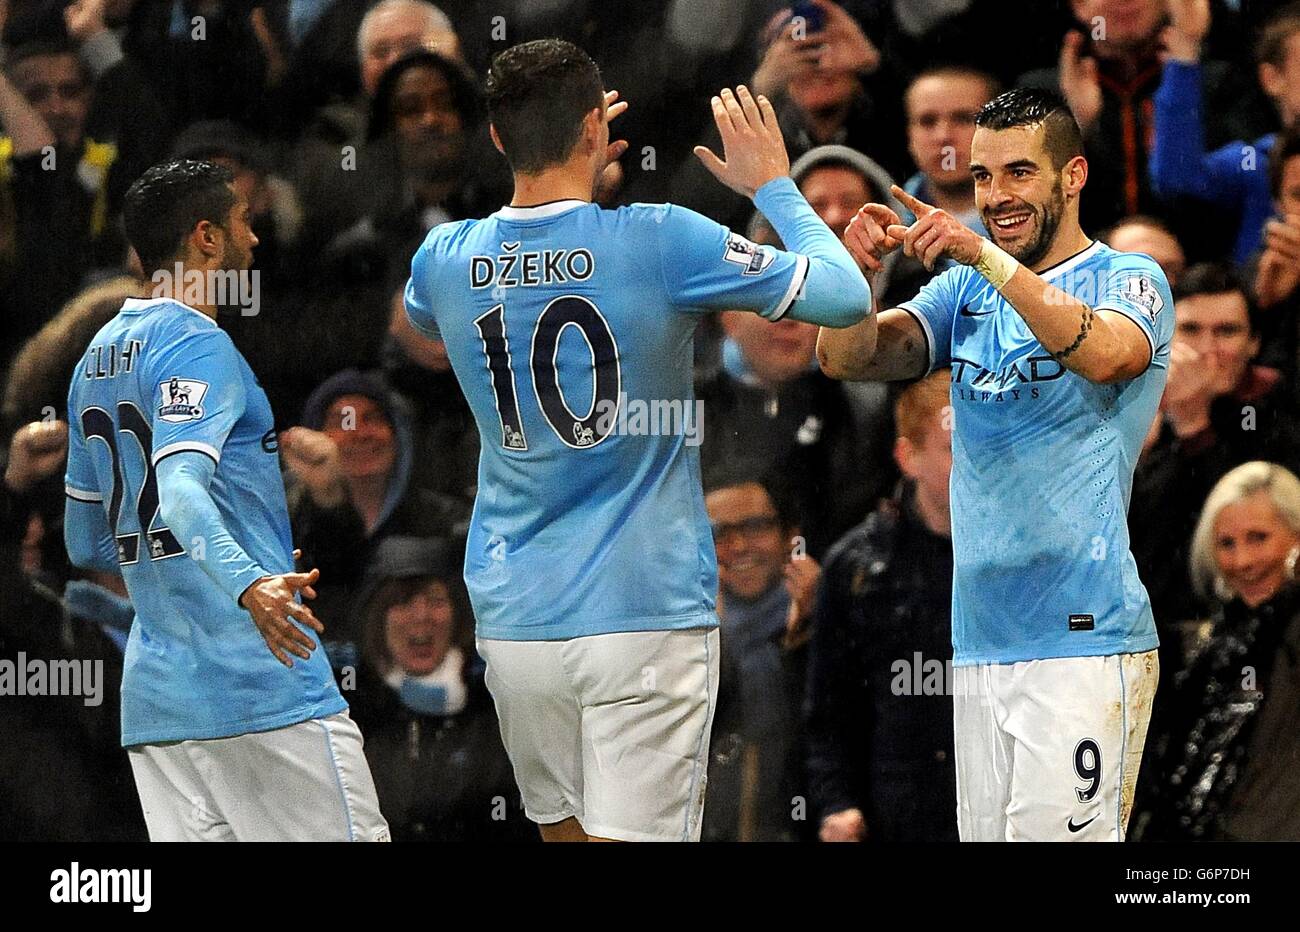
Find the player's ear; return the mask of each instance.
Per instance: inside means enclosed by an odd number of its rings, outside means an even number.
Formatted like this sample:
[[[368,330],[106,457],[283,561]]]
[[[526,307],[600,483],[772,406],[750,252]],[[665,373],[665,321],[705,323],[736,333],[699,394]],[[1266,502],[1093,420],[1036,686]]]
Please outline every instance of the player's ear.
[[[1087,182],[1088,166],[1084,156],[1078,155],[1069,160],[1064,167],[1062,181],[1066,196],[1078,196]]]
[[[196,225],[188,238],[188,243],[201,257],[205,259],[220,255],[223,249],[225,231],[218,225],[206,220],[201,220]]]
[[[504,149],[494,125],[489,123],[489,132],[491,140],[497,150],[504,155],[505,153]]]

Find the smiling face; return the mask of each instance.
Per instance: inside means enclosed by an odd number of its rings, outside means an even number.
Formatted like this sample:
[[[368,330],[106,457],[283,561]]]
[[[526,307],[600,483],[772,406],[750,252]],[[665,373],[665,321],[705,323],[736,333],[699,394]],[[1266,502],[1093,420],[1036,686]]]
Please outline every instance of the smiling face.
[[[1074,195],[1082,185],[1082,178],[1071,177],[1081,171],[1086,176],[1083,159],[1077,156],[1058,172],[1045,146],[1045,128],[1041,125],[999,129],[977,128],[972,143],[971,174],[974,180],[977,209],[994,242],[1020,262],[1032,268],[1050,252],[1067,210],[1066,182],[1071,184]]]
[[[757,599],[779,583],[787,553],[787,538],[774,505],[763,486],[751,482],[717,489],[706,496],[705,505],[714,533],[720,583],[727,592],[746,600]]]
[[[437,580],[431,580],[406,600],[391,606],[385,616],[385,644],[394,666],[411,676],[422,676],[433,672],[443,661],[450,647],[454,630],[455,615],[453,602],[444,583]]]
[[[1214,520],[1213,539],[1213,553],[1216,566],[1225,584],[1252,608],[1269,600],[1289,581],[1286,566],[1288,554],[1300,541],[1300,536],[1284,521],[1266,492],[1260,491],[1222,508]]]
[[[396,446],[393,426],[379,405],[368,396],[357,394],[344,394],[335,399],[327,410],[323,430],[338,446],[341,470],[348,479],[374,479],[388,476],[392,471],[396,457]]]

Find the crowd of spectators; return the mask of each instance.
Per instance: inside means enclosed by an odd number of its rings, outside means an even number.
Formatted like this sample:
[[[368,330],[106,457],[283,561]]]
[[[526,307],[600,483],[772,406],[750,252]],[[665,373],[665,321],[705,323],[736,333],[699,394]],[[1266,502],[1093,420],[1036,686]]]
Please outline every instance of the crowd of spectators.
[[[323,642],[364,736],[382,807],[398,840],[531,839],[498,732],[458,568],[476,486],[479,435],[441,345],[409,327],[400,298],[414,248],[440,222],[485,216],[510,200],[510,173],[488,137],[480,80],[493,53],[524,40],[557,35],[587,48],[630,108],[617,130],[631,147],[597,195],[604,206],[673,200],[764,243],[780,242],[751,204],[709,178],[690,150],[717,143],[707,100],[720,88],[746,82],[775,101],[798,185],[825,223],[839,233],[864,201],[890,203],[893,182],[984,232],[967,166],[977,110],[1003,88],[1027,84],[1059,90],[1084,128],[1090,176],[1081,201],[1085,231],[1118,249],[1151,254],[1175,286],[1177,324],[1167,388],[1138,463],[1129,518],[1134,553],[1162,637],[1162,678],[1130,835],[1140,838],[1300,838],[1300,586],[1300,223],[1300,4],[1251,0],[817,0],[791,11],[779,0],[192,0],[0,0],[0,466],[0,655],[103,660],[109,690],[102,703],[0,696],[0,834],[53,840],[144,838],[143,824],[117,731],[116,683],[132,611],[119,577],[71,569],[61,538],[67,383],[92,334],[130,297],[148,294],[124,240],[121,195],[146,166],[171,156],[225,164],[252,209],[257,310],[219,318],[251,366],[274,409],[296,548],[322,573],[314,610],[327,626]],[[701,464],[720,568],[721,672],[703,837],[715,840],[947,840],[956,838],[949,633],[952,558],[947,494],[952,424],[946,373],[900,386],[832,382],[816,368],[814,326],[727,311],[701,321],[696,341],[696,395],[703,403]],[[910,297],[933,273],[896,252],[875,282],[885,308]]]

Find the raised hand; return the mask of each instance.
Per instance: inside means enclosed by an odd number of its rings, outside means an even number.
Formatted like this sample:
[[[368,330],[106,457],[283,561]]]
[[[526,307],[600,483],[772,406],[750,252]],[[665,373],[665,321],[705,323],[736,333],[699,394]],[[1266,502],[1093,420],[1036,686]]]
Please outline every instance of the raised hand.
[[[858,842],[864,840],[867,834],[867,827],[861,810],[854,808],[828,815],[823,818],[818,836],[822,842]]]
[[[65,27],[70,38],[78,42],[82,42],[106,30],[105,15],[106,0],[76,0],[63,9]]]
[[[882,270],[884,256],[901,246],[903,240],[890,236],[886,231],[890,226],[901,226],[901,219],[894,210],[883,204],[869,203],[860,208],[845,230],[844,242],[850,253],[869,276]]]
[[[1179,61],[1194,62],[1199,61],[1202,41],[1208,32],[1211,24],[1210,0],[1167,0],[1167,10],[1169,14],[1170,24],[1161,35],[1167,56]]]
[[[1176,339],[1171,343],[1166,385],[1161,401],[1161,407],[1175,434],[1180,437],[1190,436],[1209,426],[1211,402],[1214,398],[1214,379],[1217,371],[1210,360],[1204,359],[1200,353],[1183,341]]]
[[[810,621],[814,610],[821,574],[821,566],[810,557],[801,556],[786,563],[783,572],[785,586],[790,595],[790,604],[787,614],[786,627],[781,646],[790,651],[807,642],[811,635]]]
[[[826,43],[817,65],[822,71],[844,71],[870,74],[879,68],[881,61],[881,53],[865,34],[857,20],[839,5],[829,0],[813,0],[825,13],[825,26],[822,32],[809,37],[812,42],[821,40]]]
[[[339,504],[346,496],[347,492],[340,463],[337,444],[328,434],[303,427],[294,427],[280,434],[280,446],[285,466],[307,489],[313,500],[323,507],[332,507]]]
[[[60,470],[66,461],[68,438],[67,423],[56,420],[51,422],[40,421],[29,423],[18,429],[11,439],[7,466],[4,476],[5,485],[15,492],[23,493],[37,483]]]
[[[248,611],[271,652],[284,665],[290,668],[294,665],[289,653],[306,660],[317,645],[294,621],[304,625],[321,634],[325,628],[309,607],[298,602],[294,596],[300,592],[304,598],[316,598],[314,586],[320,575],[319,570],[314,568],[308,573],[296,572],[262,577],[250,585],[240,597],[239,604]]]
[[[1063,39],[1059,62],[1059,78],[1061,91],[1082,130],[1086,132],[1100,115],[1103,105],[1103,96],[1098,74],[1098,67],[1095,58],[1081,54],[1085,36],[1077,31],[1070,31]]]
[[[1265,226],[1265,248],[1258,263],[1255,280],[1255,295],[1260,306],[1266,308],[1274,306],[1292,295],[1300,284],[1300,217],[1291,214],[1284,220],[1270,219]]]
[[[609,203],[617,193],[623,181],[623,171],[617,160],[626,152],[629,146],[628,141],[619,139],[610,141],[606,151],[606,164],[597,182],[595,200],[599,203]],[[619,101],[619,91],[610,90],[605,93],[606,118],[609,123],[628,109],[627,101]]]
[[[905,254],[919,259],[926,268],[932,271],[940,258],[947,257],[965,265],[973,265],[978,259],[985,240],[948,212],[925,203],[894,184],[890,192],[915,214],[917,219],[910,227],[895,223],[886,228],[886,235],[902,241]]]
[[[793,30],[785,25],[789,18],[789,9],[778,13],[769,27],[771,40],[752,78],[753,92],[762,95],[778,95],[784,92],[791,83],[816,68],[824,52],[823,46],[807,39],[794,38]]]
[[[789,174],[790,164],[775,111],[768,99],[761,95],[756,100],[742,84],[734,93],[728,88],[712,99],[713,114],[723,142],[724,158],[720,158],[705,146],[695,146],[694,151],[709,171],[721,182],[739,193],[752,198],[756,191],[769,181]]]

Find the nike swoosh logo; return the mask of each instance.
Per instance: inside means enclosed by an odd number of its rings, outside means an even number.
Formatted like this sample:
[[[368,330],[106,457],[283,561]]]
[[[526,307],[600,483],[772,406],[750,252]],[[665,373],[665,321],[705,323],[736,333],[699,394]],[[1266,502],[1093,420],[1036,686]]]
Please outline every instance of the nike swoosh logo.
[[[1098,815],[1094,815],[1093,817],[1081,824],[1076,825],[1071,818],[1067,823],[1067,827],[1070,833],[1076,833],[1080,831],[1088,825],[1098,817]]]
[[[969,305],[965,305],[960,308],[959,313],[960,316],[973,317],[986,316],[995,312],[994,310],[990,310],[977,313],[969,311]]]

